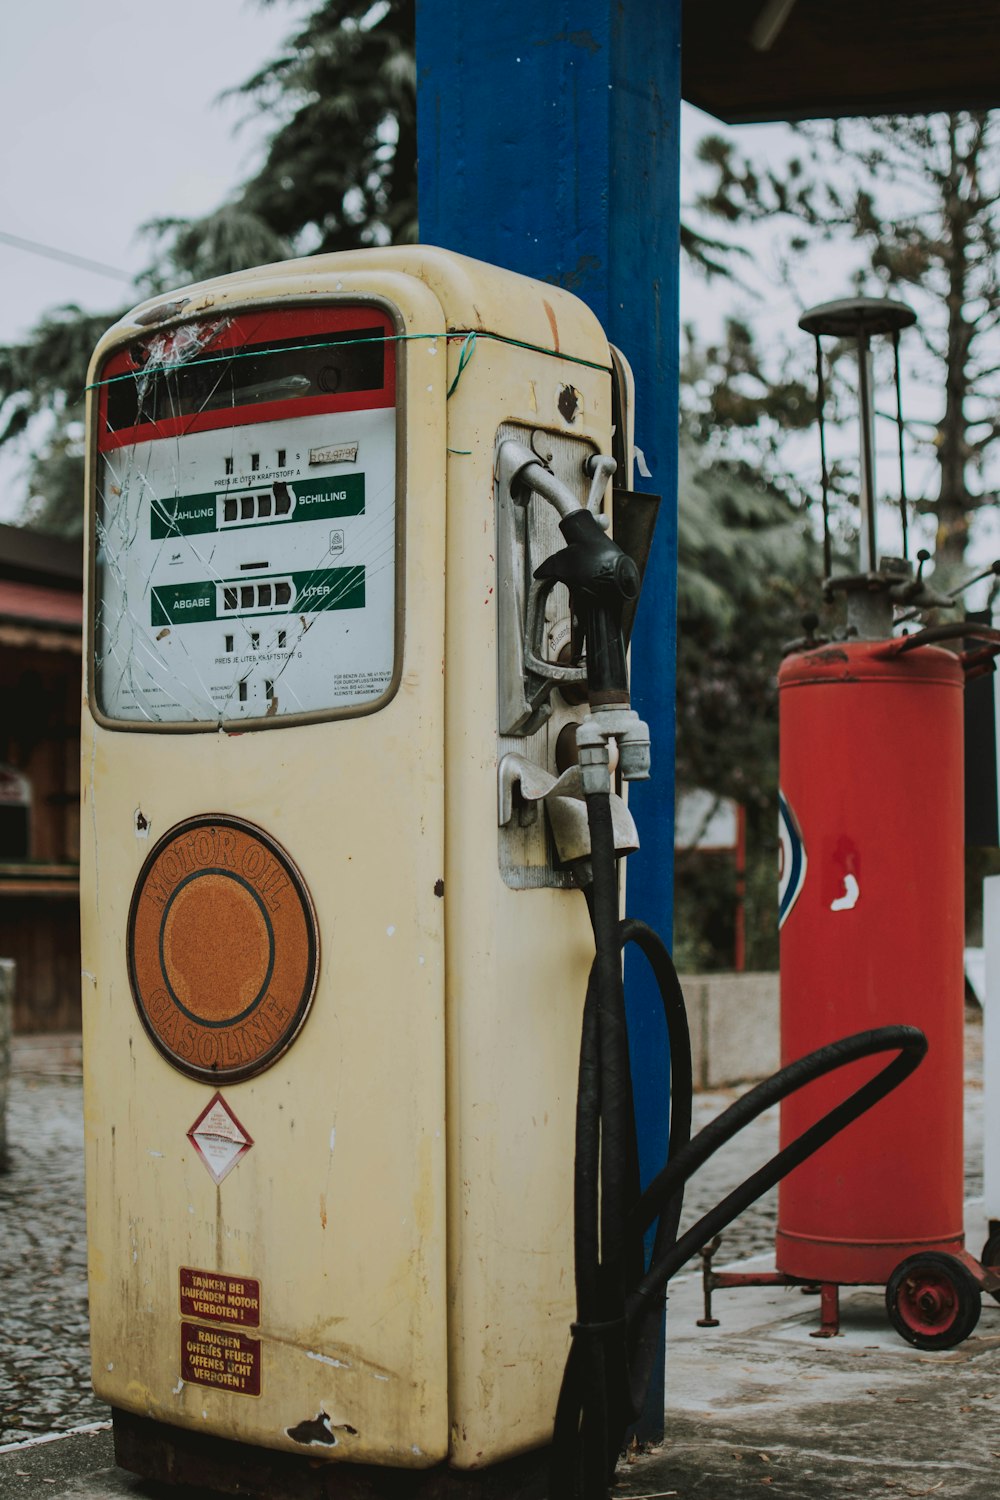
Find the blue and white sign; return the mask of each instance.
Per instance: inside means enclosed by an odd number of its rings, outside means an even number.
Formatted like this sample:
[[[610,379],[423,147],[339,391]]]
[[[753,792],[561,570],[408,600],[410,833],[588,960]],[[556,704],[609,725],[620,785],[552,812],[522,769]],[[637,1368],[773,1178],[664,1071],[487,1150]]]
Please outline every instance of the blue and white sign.
[[[794,813],[783,793],[779,791],[779,903],[778,924],[781,928],[799,896],[805,880],[807,871],[807,857],[801,831]]]

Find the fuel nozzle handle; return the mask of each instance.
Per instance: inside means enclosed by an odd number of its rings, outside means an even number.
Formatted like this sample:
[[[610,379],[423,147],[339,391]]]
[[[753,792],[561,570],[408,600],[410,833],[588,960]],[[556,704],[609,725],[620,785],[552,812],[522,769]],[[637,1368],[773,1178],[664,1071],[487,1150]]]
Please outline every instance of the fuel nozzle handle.
[[[514,440],[506,440],[499,448],[498,473],[513,495],[531,493],[543,498],[557,510],[567,547],[548,558],[534,572],[535,579],[563,582],[568,588],[577,632],[585,642],[588,696],[591,706],[630,704],[623,619],[625,608],[638,597],[641,579],[636,563],[606,534],[607,521],[598,513],[608,483],[617,466],[613,457],[597,453],[591,455],[583,466],[592,483],[585,508],[571,489],[532,452]]]
[[[626,705],[630,702],[623,620],[624,608],[639,596],[640,578],[635,562],[607,535],[592,511],[579,507],[563,516],[559,524],[568,546],[546,559],[535,571],[535,578],[563,582],[569,591],[572,610],[585,641],[588,697],[592,707],[601,704]]]

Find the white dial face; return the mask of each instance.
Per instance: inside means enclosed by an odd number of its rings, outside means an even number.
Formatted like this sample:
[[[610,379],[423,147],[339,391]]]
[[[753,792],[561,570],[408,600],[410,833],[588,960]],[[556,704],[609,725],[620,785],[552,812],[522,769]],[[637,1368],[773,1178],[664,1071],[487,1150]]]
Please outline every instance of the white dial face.
[[[134,393],[128,425],[99,446],[96,550],[95,679],[97,706],[110,720],[170,724],[278,719],[287,715],[364,708],[386,697],[394,681],[396,626],[396,419],[392,387],[378,372],[379,389],[309,395],[307,376],[287,373],[295,336],[283,339],[277,376],[257,330],[252,365],[236,364],[245,348],[231,331],[220,356],[217,323],[196,358],[155,377],[160,416],[145,417]],[[206,402],[195,386],[209,376],[214,396],[219,372],[212,365],[235,369],[235,406]],[[340,345],[321,345],[339,358],[352,330],[339,331]],[[323,376],[333,385],[341,373],[326,365]]]

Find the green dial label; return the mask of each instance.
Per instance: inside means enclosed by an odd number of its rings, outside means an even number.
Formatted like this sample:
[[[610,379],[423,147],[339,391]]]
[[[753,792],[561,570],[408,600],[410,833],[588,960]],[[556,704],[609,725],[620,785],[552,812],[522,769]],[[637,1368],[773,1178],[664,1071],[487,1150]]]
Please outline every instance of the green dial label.
[[[267,615],[305,614],[364,608],[366,589],[365,566],[323,568],[261,577],[154,586],[151,591],[151,625],[158,627]]]
[[[241,489],[233,491],[153,499],[150,511],[151,539],[158,540],[173,536],[206,534],[272,524],[280,524],[363,515],[365,511],[365,474],[357,473],[338,477],[324,477],[287,483],[278,481],[259,490]]]

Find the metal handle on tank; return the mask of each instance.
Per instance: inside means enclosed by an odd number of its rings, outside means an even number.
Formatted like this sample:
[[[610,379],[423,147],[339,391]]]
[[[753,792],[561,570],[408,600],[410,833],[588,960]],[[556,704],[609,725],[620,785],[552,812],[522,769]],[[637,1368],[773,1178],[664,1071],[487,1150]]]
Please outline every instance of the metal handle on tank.
[[[980,650],[958,653],[958,659],[964,670],[967,678],[973,678],[993,670],[993,661],[1000,653],[1000,629],[979,623],[955,621],[928,626],[914,634],[895,639],[871,654],[881,659],[891,660],[925,645],[935,645],[954,640],[972,639],[984,643]]]

